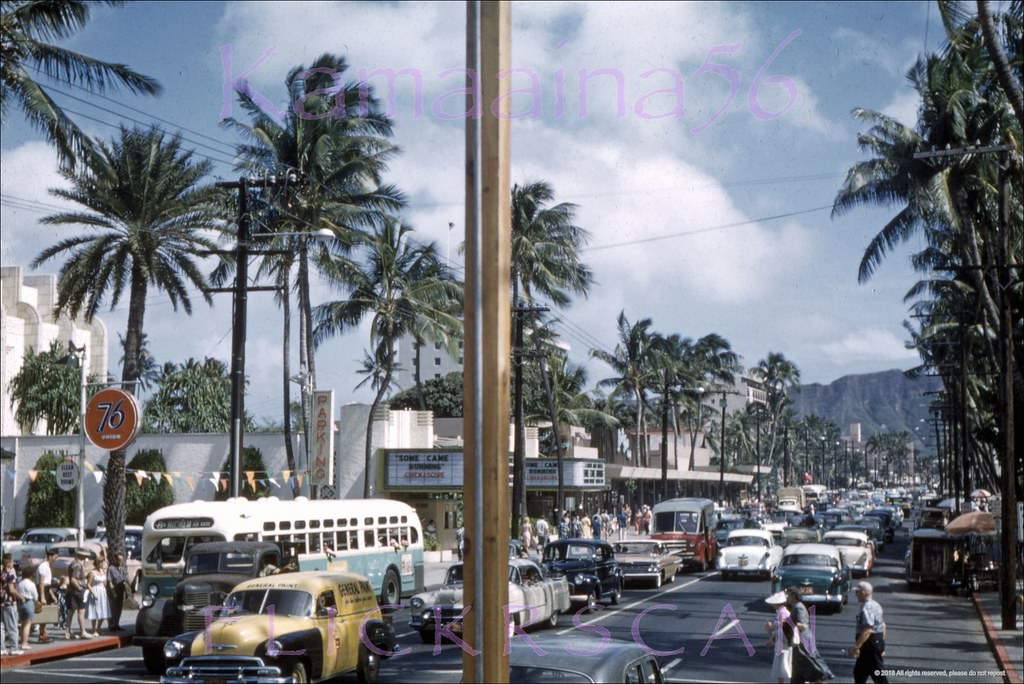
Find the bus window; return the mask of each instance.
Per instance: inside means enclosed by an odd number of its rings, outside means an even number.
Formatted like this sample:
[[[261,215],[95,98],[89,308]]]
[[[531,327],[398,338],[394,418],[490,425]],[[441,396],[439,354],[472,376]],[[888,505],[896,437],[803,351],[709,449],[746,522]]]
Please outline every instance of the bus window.
[[[316,519],[313,519],[309,521],[309,528],[312,529],[319,529],[320,527],[320,520]]]
[[[310,533],[309,538],[309,551],[314,553],[321,551],[321,533]]]
[[[347,532],[343,531],[337,531],[335,534],[335,545],[334,547],[336,551],[343,551],[348,550],[348,543]]]
[[[337,519],[336,523],[338,528],[342,528],[347,527],[347,519],[341,518],[343,519]]]
[[[298,520],[294,521],[294,528],[297,530],[301,530],[306,529],[306,521],[304,520]]]
[[[370,529],[364,531],[364,541],[363,548],[371,548],[376,546],[376,541],[375,534],[374,530]]]
[[[263,526],[263,530],[266,532],[275,530],[275,523],[273,522],[267,521],[269,522],[264,522]]]
[[[278,525],[278,529],[284,531],[291,530],[291,521],[280,521]]]
[[[411,544],[418,544],[419,540],[417,528],[411,526],[409,530],[410,533],[409,538]]]

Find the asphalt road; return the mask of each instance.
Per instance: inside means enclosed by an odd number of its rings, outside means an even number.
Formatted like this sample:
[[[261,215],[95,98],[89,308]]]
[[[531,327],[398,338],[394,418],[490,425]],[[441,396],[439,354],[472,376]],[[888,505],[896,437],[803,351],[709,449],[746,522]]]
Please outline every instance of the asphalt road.
[[[590,637],[604,629],[612,638],[635,640],[657,651],[668,682],[760,682],[768,680],[772,657],[763,626],[772,613],[763,600],[768,594],[767,580],[722,580],[716,571],[681,575],[659,589],[627,588],[620,605],[595,612],[564,616],[557,629],[541,630],[571,638],[574,631],[586,631]],[[888,626],[887,668],[903,672],[889,677],[891,682],[1002,682],[995,660],[987,644],[976,610],[968,598],[907,591],[902,575],[906,534],[901,530],[895,543],[888,544],[869,580],[876,586],[876,597],[884,607]],[[24,682],[156,682],[158,678],[145,673],[139,648],[129,647],[4,672],[4,684]],[[418,635],[408,627],[408,611],[396,614],[395,625],[404,654],[386,661],[381,668],[381,683],[458,682],[462,679],[462,651],[455,645],[445,644],[439,648],[421,644]],[[851,592],[850,603],[840,614],[814,615],[814,631],[819,651],[825,656],[836,675],[834,682],[851,682],[853,661],[842,653],[852,643],[857,605]],[[338,677],[337,682],[356,682],[355,674]]]

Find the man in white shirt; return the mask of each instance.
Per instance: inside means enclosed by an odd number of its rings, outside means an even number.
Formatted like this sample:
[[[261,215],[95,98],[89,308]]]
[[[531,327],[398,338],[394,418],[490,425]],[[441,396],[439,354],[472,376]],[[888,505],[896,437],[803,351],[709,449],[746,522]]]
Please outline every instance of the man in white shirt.
[[[42,605],[48,605],[56,603],[56,597],[53,593],[52,586],[52,573],[51,562],[57,558],[57,550],[49,549],[44,560],[36,569],[36,578],[39,600]],[[48,625],[44,622],[40,622],[38,643],[48,643],[53,640],[48,636]]]

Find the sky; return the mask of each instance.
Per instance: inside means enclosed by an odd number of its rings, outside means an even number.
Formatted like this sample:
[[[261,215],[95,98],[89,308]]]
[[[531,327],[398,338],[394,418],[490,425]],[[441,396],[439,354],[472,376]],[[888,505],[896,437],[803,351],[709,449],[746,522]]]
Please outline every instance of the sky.
[[[803,383],[828,383],[843,376],[917,365],[903,325],[910,315],[904,296],[917,279],[907,258],[924,245],[915,239],[889,256],[866,284],[857,283],[858,265],[869,241],[899,208],[861,208],[834,219],[830,209],[848,167],[860,159],[854,108],[876,109],[913,126],[918,101],[904,74],[921,54],[940,49],[944,36],[936,8],[924,2],[750,3],[512,3],[512,183],[548,181],[558,202],[575,203],[577,223],[591,234],[582,257],[596,277],[590,294],[559,313],[555,330],[570,347],[570,361],[587,367],[590,387],[613,372],[588,356],[591,349],[614,350],[620,310],[631,322],[650,317],[653,331],[696,339],[712,332],[724,336],[747,368],[778,351],[798,366]],[[385,176],[410,198],[401,218],[461,269],[458,247],[464,236],[464,130],[465,6],[461,3],[140,2],[117,8],[96,7],[89,25],[63,46],[108,61],[121,62],[160,81],[164,91],[156,98],[114,92],[102,98],[62,84],[50,92],[91,135],[110,140],[119,125],[158,124],[182,133],[186,145],[214,162],[213,180],[233,180],[235,134],[217,124],[225,116],[245,117],[233,95],[233,84],[243,78],[270,106],[287,108],[283,84],[288,71],[327,52],[343,55],[350,66],[344,80],[367,80],[392,116],[399,149]],[[52,150],[13,108],[6,113],[2,139],[0,263],[25,267],[43,248],[86,228],[39,225],[38,219],[65,206],[46,191],[61,184]],[[157,363],[210,356],[230,361],[231,301],[219,294],[210,308],[197,297],[192,317],[173,310],[165,294],[149,293],[145,327]],[[281,319],[268,293],[249,296],[246,409],[259,419],[280,420]],[[336,404],[372,399],[357,373],[370,334],[366,327],[325,342],[317,352],[318,386],[335,390]],[[101,314],[111,339],[110,363],[118,364],[128,300]],[[312,291],[313,304],[344,298],[344,293],[317,282]],[[33,272],[58,273],[62,261],[51,260]]]

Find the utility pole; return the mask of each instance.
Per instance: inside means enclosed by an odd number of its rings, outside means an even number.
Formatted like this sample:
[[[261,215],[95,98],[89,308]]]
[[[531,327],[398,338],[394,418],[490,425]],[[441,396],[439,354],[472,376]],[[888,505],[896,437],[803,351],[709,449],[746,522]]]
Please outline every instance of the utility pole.
[[[245,352],[247,317],[247,292],[269,290],[276,291],[278,287],[249,287],[248,282],[248,266],[251,218],[248,205],[248,191],[250,187],[267,188],[281,187],[298,182],[297,175],[290,174],[280,177],[274,176],[252,179],[243,176],[237,182],[217,182],[216,187],[238,190],[238,210],[236,248],[233,252],[236,260],[234,288],[210,288],[207,292],[231,292],[233,296],[231,371],[231,416],[229,442],[230,473],[229,492],[231,497],[239,496],[241,476],[241,454],[243,450],[244,428]],[[209,254],[225,254],[220,251],[214,251]]]
[[[719,456],[720,462],[719,501],[724,507],[725,501],[725,481],[724,481],[726,457],[726,410],[727,404],[726,391],[722,391],[721,406],[721,431],[720,452]]]

